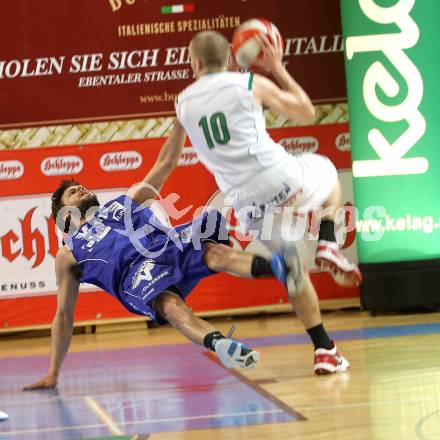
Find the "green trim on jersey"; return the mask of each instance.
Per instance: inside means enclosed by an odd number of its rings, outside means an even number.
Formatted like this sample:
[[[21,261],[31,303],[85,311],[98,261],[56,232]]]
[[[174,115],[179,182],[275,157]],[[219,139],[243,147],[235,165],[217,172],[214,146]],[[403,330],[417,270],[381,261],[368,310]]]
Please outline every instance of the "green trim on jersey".
[[[252,89],[253,81],[254,77],[254,73],[251,72],[249,78],[248,86],[248,90],[251,91]]]

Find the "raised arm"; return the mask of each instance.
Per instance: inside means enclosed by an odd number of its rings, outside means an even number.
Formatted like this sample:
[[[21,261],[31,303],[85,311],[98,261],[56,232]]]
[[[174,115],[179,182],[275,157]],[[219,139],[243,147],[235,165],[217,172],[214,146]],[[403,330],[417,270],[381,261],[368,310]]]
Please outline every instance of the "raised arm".
[[[174,127],[167,140],[162,147],[157,159],[155,163],[143,180],[143,181],[133,187],[128,191],[127,195],[140,205],[149,200],[153,201],[161,190],[165,182],[178,163],[185,141],[186,133],[180,123],[176,120]]]
[[[57,309],[55,316],[52,323],[51,334],[51,340],[50,363],[47,374],[40,380],[22,389],[26,391],[30,390],[54,388],[57,384],[61,367],[70,345],[73,330],[74,316],[74,311],[78,294],[79,284],[75,271],[76,263],[71,252],[65,248],[61,248],[56,257],[55,267],[58,286]]]
[[[307,94],[286,70],[282,63],[282,49],[274,44],[273,40],[263,36],[258,37],[263,53],[263,59],[255,64],[270,72],[277,82],[280,87],[270,80],[260,75],[255,75],[253,86],[253,91],[254,97],[257,101],[275,112],[284,116],[295,122],[306,123],[312,123],[315,118],[315,112],[313,104]]]

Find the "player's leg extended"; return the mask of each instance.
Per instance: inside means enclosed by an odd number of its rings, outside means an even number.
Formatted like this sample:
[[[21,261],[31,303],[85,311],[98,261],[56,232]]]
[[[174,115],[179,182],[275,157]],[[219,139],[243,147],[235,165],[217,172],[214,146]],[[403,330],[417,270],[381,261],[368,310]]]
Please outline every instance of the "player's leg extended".
[[[208,242],[204,244],[204,262],[212,271],[219,272],[227,272],[236,276],[247,278],[277,277],[279,279],[283,276],[282,272],[283,268],[278,266],[285,266],[283,259],[276,253],[269,259],[253,254],[241,251],[237,251],[227,246],[220,244]]]
[[[283,211],[273,215],[271,219],[266,219],[266,226],[270,221],[272,225],[271,234],[264,236],[260,234],[264,244],[272,251],[279,250],[286,256],[286,260],[291,269],[291,282],[286,284],[290,301],[297,315],[308,334],[314,346],[314,372],[320,375],[346,371],[349,367],[349,362],[338,353],[335,343],[330,338],[323,325],[317,294],[311,282],[306,264],[306,252],[303,241],[306,230],[304,222],[288,221],[288,211]],[[253,225],[262,232],[264,227],[262,221]]]
[[[335,226],[336,216],[338,212],[342,207],[342,189],[338,178],[330,195],[323,205],[324,210],[324,214],[320,221],[319,239],[315,257],[316,264],[324,270],[331,272],[338,284],[345,286],[351,286],[360,284],[362,277],[358,267],[354,264],[350,262],[340,253],[335,234]]]
[[[181,297],[174,293],[170,292],[164,292],[155,299],[154,308],[165,320],[189,340],[196,344],[204,346],[210,350],[215,351],[220,360],[226,367],[231,368],[238,366],[242,368],[254,368],[259,361],[260,356],[258,352],[249,348],[241,342],[224,336],[210,323],[196,316]]]
[[[289,296],[293,296],[300,290],[303,280],[303,267],[306,256],[306,250],[304,242],[304,236],[306,232],[306,222],[294,216],[292,209],[288,209],[278,208],[277,212],[267,214],[264,217],[253,222],[249,225],[251,230],[272,254],[272,265],[275,275],[285,286],[289,292]],[[287,266],[283,272],[283,262]],[[279,264],[274,264],[278,258]]]
[[[174,293],[170,292],[164,292],[155,299],[154,306],[155,310],[171,325],[188,339],[194,343],[199,345],[203,345],[203,340],[206,334],[216,331],[216,329],[212,324],[197,317],[192,311],[181,297]]]
[[[249,253],[235,251],[231,248],[225,245],[207,242],[208,243],[204,243],[204,262],[212,271],[219,272],[228,272],[241,277],[252,277],[251,273],[254,255]]]
[[[314,372],[319,375],[328,374],[346,371],[350,366],[349,362],[339,353],[334,342],[330,338],[323,326],[322,321],[317,294],[312,284],[307,270],[305,270],[303,288],[294,296],[289,298],[292,305],[297,315],[310,337],[313,343],[315,352],[314,355]]]

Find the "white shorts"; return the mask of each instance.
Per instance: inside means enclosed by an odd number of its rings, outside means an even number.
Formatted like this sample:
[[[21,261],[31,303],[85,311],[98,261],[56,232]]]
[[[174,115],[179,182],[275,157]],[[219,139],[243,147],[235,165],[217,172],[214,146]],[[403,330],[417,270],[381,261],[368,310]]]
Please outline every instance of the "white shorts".
[[[287,162],[263,171],[251,179],[244,185],[239,188],[235,188],[227,193],[225,201],[233,206],[242,226],[247,230],[256,229],[261,229],[261,219],[266,213],[273,212],[273,208],[287,206],[299,211],[311,211],[322,206],[326,201],[334,189],[338,178],[336,169],[330,160],[324,156],[311,153],[305,153],[295,156],[289,156]],[[252,207],[259,211],[254,217]]]

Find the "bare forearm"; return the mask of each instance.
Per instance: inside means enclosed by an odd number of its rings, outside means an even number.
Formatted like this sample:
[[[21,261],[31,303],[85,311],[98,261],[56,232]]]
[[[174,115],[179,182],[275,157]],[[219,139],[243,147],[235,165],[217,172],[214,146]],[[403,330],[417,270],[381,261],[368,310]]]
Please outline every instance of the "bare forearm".
[[[49,373],[57,377],[58,377],[61,367],[70,345],[73,328],[73,320],[61,315],[57,314],[53,320],[51,334],[51,349]]]
[[[167,140],[162,147],[156,162],[140,184],[133,186],[126,194],[139,204],[142,204],[148,201],[153,201],[161,190],[165,182],[178,164],[181,154],[186,136],[186,134],[180,123],[176,122],[174,127]]]
[[[163,146],[158,156],[157,163],[168,163],[172,166],[176,166],[182,150],[186,137],[186,133],[180,123],[176,120],[175,124],[167,140]]]
[[[287,91],[293,94],[297,99],[301,103],[306,106],[314,107],[309,97],[302,87],[300,86],[288,72],[284,66],[280,65],[277,69],[275,69],[271,72],[274,78],[282,89]]]

